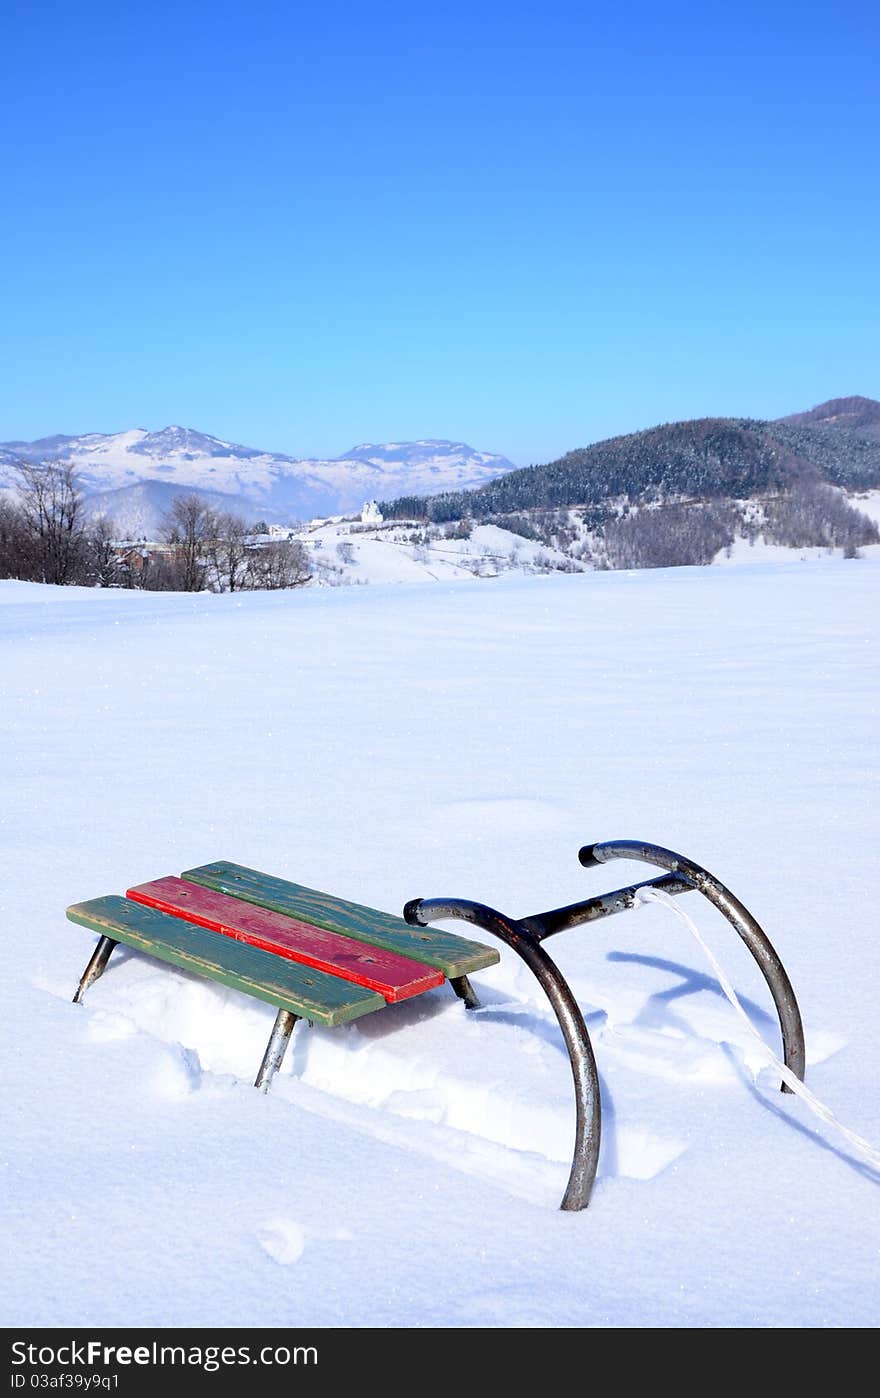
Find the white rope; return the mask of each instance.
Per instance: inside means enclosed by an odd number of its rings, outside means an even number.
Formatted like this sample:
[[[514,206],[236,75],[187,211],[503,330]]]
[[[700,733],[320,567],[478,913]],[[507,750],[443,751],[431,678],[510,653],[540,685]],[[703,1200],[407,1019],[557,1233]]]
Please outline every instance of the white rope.
[[[842,1124],[834,1115],[775,1054],[755,1028],[742,1006],[730,981],[692,919],[670,894],[656,888],[644,887],[635,891],[635,897],[638,902],[658,902],[668,907],[687,927],[704,952],[726,997],[751,1034],[760,1045],[769,1063],[773,1066],[787,1086],[805,1101],[814,1114],[838,1131],[868,1162],[872,1167],[880,1171],[880,1152],[866,1140]]]

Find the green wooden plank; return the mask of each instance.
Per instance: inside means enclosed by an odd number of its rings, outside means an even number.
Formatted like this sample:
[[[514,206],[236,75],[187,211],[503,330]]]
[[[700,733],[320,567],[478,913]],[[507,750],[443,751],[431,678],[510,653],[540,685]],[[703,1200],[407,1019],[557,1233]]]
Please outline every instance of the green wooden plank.
[[[411,928],[400,918],[226,861],[218,861],[183,872],[182,878],[272,910],[392,951],[398,952],[424,964],[438,968],[449,978],[465,975],[495,964],[500,960],[498,950],[435,928]]]
[[[385,999],[375,992],[283,958],[121,897],[107,896],[70,906],[66,916],[72,921],[195,974],[214,980],[327,1027],[337,1025],[385,1007]]]

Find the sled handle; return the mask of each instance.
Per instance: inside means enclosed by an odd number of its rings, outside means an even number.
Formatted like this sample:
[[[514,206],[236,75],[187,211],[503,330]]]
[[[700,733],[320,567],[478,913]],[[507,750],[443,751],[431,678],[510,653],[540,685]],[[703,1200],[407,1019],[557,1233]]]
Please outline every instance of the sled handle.
[[[658,845],[639,841],[617,840],[582,846],[577,857],[583,866],[592,867],[617,859],[640,861],[655,865],[682,878],[709,900],[726,917],[748,948],[760,968],[776,1006],[782,1037],[785,1064],[800,1080],[804,1080],[806,1057],[802,1018],[792,985],[779,956],[766,934],[753,916],[726,886],[705,868],[684,856]],[[791,1092],[784,1082],[780,1091]]]

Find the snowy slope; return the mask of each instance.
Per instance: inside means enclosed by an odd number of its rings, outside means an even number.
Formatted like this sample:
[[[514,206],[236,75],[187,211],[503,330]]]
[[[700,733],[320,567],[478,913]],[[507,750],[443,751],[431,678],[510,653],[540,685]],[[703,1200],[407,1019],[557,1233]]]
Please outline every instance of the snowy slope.
[[[554,939],[550,947],[585,1012],[602,1074],[605,1121],[599,1182],[587,1213],[558,1213],[572,1140],[571,1073],[556,1024],[534,979],[511,953],[475,979],[485,1008],[470,1016],[445,987],[335,1032],[299,1026],[283,1071],[265,1100],[249,1086],[273,1020],[270,1008],[124,952],[79,1007],[69,1001],[94,939],[64,919],[67,904],[223,856],[395,912],[412,896],[463,895],[523,914],[619,886],[644,866],[581,870],[575,852],[584,841],[630,836],[690,852],[728,882],[765,925],[789,970],[805,1015],[810,1084],[855,1130],[879,1140],[876,916],[878,743],[876,705],[880,564],[830,559],[791,566],[692,569],[227,596],[122,593],[0,583],[0,733],[5,1091],[2,1306],[7,1325],[204,1324],[474,1326],[876,1326],[880,1182],[798,1102],[779,1094],[690,939],[663,908],[642,909]],[[773,1045],[777,1033],[763,981],[728,926],[685,899]]]
[[[473,487],[514,468],[511,462],[500,456],[478,451],[463,443],[438,440],[360,446],[336,460],[304,460],[234,444],[184,427],[172,426],[154,433],[139,429],[109,435],[57,436],[29,443],[11,442],[0,444],[0,479],[9,481],[12,462],[17,459],[71,463],[94,504],[110,513],[120,508],[120,497],[106,493],[159,484],[178,491],[192,488],[231,497],[227,507],[241,510],[250,517],[282,521],[306,519],[360,509],[365,500]],[[147,492],[140,501],[141,518],[152,501]],[[123,510],[132,503],[123,499]]]
[[[589,552],[596,542],[576,510],[566,513],[572,541],[531,539],[494,524],[431,526],[418,521],[390,521],[367,525],[350,519],[315,521],[293,532],[308,552],[314,585],[338,585],[395,582],[438,582],[477,577],[489,578],[509,573],[585,572],[602,565],[601,553]],[[713,561],[714,565],[735,566],[765,563],[791,564],[828,558],[828,547],[791,547],[768,543],[760,536],[748,540],[739,536],[730,548],[720,548]],[[880,491],[853,497],[858,508],[880,523]],[[880,543],[861,546],[862,557],[880,559]]]
[[[315,522],[294,534],[307,550],[314,585],[348,585],[455,581],[477,577],[493,578],[509,572],[546,573],[557,569],[569,570],[570,564],[565,554],[492,525],[475,525],[467,538],[444,537],[442,530],[428,531],[421,526],[403,523],[366,526],[339,519]]]

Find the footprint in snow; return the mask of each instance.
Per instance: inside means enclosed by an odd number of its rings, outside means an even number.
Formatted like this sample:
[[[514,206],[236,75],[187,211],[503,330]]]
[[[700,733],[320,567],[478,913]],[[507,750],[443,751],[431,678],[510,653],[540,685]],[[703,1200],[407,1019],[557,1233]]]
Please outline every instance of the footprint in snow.
[[[202,1072],[198,1052],[179,1044],[168,1045],[162,1054],[152,1078],[152,1086],[158,1095],[170,1098],[184,1098],[201,1086]]]

